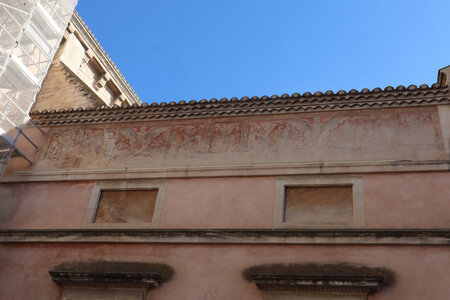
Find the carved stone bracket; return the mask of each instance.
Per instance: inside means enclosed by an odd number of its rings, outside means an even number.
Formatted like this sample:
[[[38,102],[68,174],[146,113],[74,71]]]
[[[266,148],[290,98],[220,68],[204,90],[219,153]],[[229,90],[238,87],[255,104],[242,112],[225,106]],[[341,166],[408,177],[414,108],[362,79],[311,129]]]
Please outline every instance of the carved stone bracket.
[[[105,75],[100,76],[96,82],[94,86],[95,89],[98,90],[104,87],[107,83],[107,82],[111,80],[111,77],[107,74],[103,74]]]

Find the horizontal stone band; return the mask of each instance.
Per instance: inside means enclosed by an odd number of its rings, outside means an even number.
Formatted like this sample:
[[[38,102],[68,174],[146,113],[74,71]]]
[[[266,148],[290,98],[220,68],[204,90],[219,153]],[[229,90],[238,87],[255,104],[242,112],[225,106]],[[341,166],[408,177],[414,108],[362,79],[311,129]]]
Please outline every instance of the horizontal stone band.
[[[336,230],[326,229],[309,230],[299,229],[276,229],[272,230],[256,229],[199,229],[181,230],[175,229],[171,230],[157,229],[94,229],[26,230],[2,229],[0,233],[0,243],[146,243],[151,244],[155,243],[162,244],[317,244],[340,245],[450,245],[450,229],[444,229],[340,229]]]

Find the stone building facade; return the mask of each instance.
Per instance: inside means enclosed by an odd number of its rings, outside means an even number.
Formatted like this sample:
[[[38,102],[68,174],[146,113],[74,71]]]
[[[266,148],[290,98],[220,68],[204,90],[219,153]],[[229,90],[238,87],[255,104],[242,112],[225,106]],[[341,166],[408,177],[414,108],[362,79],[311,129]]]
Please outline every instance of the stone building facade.
[[[45,110],[54,110],[85,107],[117,106],[137,104],[142,103],[133,90],[126,81],[123,76],[77,13],[72,16],[64,34],[63,40],[56,54],[49,71],[43,83],[35,105],[33,109],[38,111]]]
[[[206,100],[142,105],[131,93],[117,69],[104,67],[105,75],[83,77],[81,69],[99,72],[95,64],[103,59],[98,47],[90,59],[89,49],[78,47],[80,33],[69,26],[65,47],[79,53],[79,62],[67,62],[62,49],[49,74],[32,117],[46,132],[45,137],[28,130],[40,146],[40,150],[31,154],[33,166],[13,161],[1,181],[0,248],[0,299],[271,299],[363,299],[376,300],[399,299],[450,299],[450,258],[448,254],[450,214],[450,115],[449,66],[439,71],[438,83],[431,86],[392,87],[322,93]],[[75,91],[63,99],[54,83],[64,76]],[[82,108],[69,107],[71,100]]]

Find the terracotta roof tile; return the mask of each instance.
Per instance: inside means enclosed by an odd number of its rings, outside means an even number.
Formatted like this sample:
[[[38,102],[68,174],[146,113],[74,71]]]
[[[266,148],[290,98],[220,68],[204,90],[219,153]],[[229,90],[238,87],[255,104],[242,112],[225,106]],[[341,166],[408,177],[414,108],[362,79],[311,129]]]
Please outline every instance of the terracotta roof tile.
[[[291,95],[284,94],[280,97],[276,95],[259,97],[254,96],[250,98],[244,95],[240,100],[237,97],[205,100],[207,99],[174,102],[176,101],[136,105],[124,107],[115,106],[111,108],[103,107],[74,108],[37,112],[31,112],[32,119],[42,126],[52,126],[82,124],[89,124],[138,121],[180,119],[219,117],[227,116],[260,115],[275,113],[288,113],[356,109],[433,105],[450,104],[450,97],[449,88],[434,84],[430,87],[424,84],[419,87],[412,85],[405,87],[401,85],[396,88],[389,86],[383,89],[377,87],[371,90],[365,89],[358,91],[353,89],[348,92],[341,90],[336,93],[331,91],[310,93],[306,92],[302,95],[295,93]]]

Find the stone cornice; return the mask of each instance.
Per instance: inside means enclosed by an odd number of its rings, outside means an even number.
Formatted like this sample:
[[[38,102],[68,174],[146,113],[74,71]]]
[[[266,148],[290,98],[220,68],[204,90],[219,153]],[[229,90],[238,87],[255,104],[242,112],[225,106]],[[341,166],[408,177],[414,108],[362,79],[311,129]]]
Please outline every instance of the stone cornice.
[[[353,276],[311,275],[276,275],[254,274],[253,279],[258,287],[258,288],[269,291],[310,291],[315,292],[365,294],[366,295],[376,292],[383,286],[383,277],[379,276]]]
[[[4,229],[0,231],[0,243],[125,243],[166,244],[299,244],[354,245],[450,245],[450,229],[444,229],[313,229],[191,229],[187,230],[183,229],[60,229],[24,230]]]
[[[155,272],[140,273],[136,274],[126,273],[127,274],[119,273],[99,273],[77,272],[72,272],[66,271],[62,272],[58,271],[49,271],[53,281],[65,287],[106,287],[129,288],[139,288],[148,289],[158,287],[161,281],[159,274]]]
[[[280,97],[276,95],[250,98],[246,97],[240,99],[234,98],[217,100],[217,99],[194,101],[196,100],[154,104],[149,105],[145,103],[140,106],[136,104],[129,107],[98,108],[74,109],[33,112],[31,116],[35,122],[42,126],[60,126],[84,124],[98,124],[122,122],[134,122],[181,119],[190,119],[277,114],[286,114],[302,112],[310,112],[365,109],[425,106],[450,104],[450,95],[448,86],[444,88],[435,83],[431,88],[424,84],[419,87],[412,85],[407,88],[400,86],[395,89],[391,87],[387,87],[383,90],[376,88],[371,91],[367,89],[360,91],[352,90],[348,92],[342,91],[335,93],[329,91],[325,93],[317,92],[313,94],[307,92],[302,95],[295,93],[291,95],[284,94]]]
[[[111,59],[105,51],[97,40],[94,35],[76,11],[75,11],[70,20],[70,22],[75,28],[82,38],[84,43],[94,52],[96,56],[100,61],[114,80],[115,83],[118,84],[120,89],[130,101],[132,103],[140,104],[141,101],[135,92],[126,80],[118,68]]]
[[[147,289],[158,287],[162,282],[166,281],[172,276],[173,272],[172,268],[166,265],[160,264],[125,262],[119,262],[95,261],[93,262],[78,262],[64,263],[53,268],[49,273],[53,281],[64,287],[77,287],[90,288],[94,287],[135,288],[147,290]]]
[[[126,177],[128,179],[152,178],[156,179],[169,178],[192,178],[209,176],[212,177],[257,176],[278,176],[328,174],[355,174],[374,173],[397,172],[428,172],[432,171],[437,172],[450,170],[450,160],[444,160],[418,161],[393,160],[383,160],[385,161],[323,162],[314,162],[300,163],[296,162],[275,164],[258,164],[224,165],[206,166],[206,165],[182,167],[154,168],[135,168],[129,167],[125,168],[87,169],[38,170],[21,170],[9,175],[5,175],[1,178],[0,182],[32,182],[47,181],[90,180],[112,180],[117,179],[122,180]]]
[[[253,266],[244,271],[244,277],[251,281],[254,281],[258,288],[269,292],[288,291],[296,291],[321,292],[335,294],[343,294],[366,295],[376,292],[386,285],[392,284],[395,280],[394,274],[389,270],[381,268],[374,268],[363,265],[338,263],[332,264],[317,264],[313,263],[305,264],[274,264]]]

